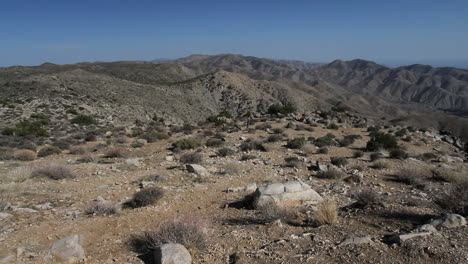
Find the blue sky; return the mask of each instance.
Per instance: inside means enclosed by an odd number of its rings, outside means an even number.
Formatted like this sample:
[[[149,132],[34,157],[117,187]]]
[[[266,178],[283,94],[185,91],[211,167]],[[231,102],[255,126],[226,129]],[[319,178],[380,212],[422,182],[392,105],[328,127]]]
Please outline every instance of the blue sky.
[[[69,1],[65,0],[0,0],[0,66],[23,65],[36,65],[46,62],[63,64],[88,61],[145,60],[157,58],[175,58],[195,54],[235,53],[269,58],[296,59],[318,62],[329,62],[335,59],[348,59],[362,58],[393,66],[402,64],[423,63],[441,65],[468,66],[468,0],[436,1],[432,0],[380,1],[376,0],[280,1],[270,0],[200,1],[92,0]]]

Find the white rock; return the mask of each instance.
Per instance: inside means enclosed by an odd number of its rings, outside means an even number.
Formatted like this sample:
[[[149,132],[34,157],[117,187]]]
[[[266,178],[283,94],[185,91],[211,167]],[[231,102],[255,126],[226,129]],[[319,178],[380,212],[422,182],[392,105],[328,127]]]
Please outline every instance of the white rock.
[[[6,213],[0,212],[0,219],[7,218],[12,216],[14,216],[8,213]]]
[[[360,237],[350,238],[345,240],[339,244],[339,246],[343,246],[353,244],[369,244],[373,242],[369,236],[364,236],[366,237]]]
[[[261,206],[268,204],[273,203],[280,205],[286,205],[291,204],[304,203],[315,204],[322,201],[322,197],[316,192],[308,185],[300,181],[291,181],[293,182],[281,183],[276,183],[270,184],[266,186],[258,187],[254,195],[254,203],[256,207]]]
[[[208,173],[207,169],[200,165],[196,164],[187,164],[186,167],[187,171],[191,173],[194,173],[199,176],[207,176],[208,174]]]
[[[84,250],[81,245],[82,243],[82,238],[79,234],[76,234],[66,237],[54,242],[52,246],[49,251],[51,254],[67,263],[75,263],[81,259],[84,258],[85,254]]]
[[[179,244],[172,243],[170,244],[165,244],[161,246],[154,252],[154,256],[155,264],[192,264],[192,257],[188,251],[183,245]]]
[[[466,225],[466,220],[463,216],[456,214],[448,214],[431,221],[431,225],[435,227],[439,227],[452,228],[460,227]]]

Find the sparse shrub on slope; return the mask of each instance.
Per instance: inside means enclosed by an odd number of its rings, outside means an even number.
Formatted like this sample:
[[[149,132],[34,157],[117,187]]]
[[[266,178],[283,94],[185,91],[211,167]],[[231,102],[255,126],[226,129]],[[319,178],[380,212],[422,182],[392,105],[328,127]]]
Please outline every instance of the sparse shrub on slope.
[[[239,147],[241,151],[246,151],[257,150],[265,152],[269,150],[260,142],[258,141],[249,141],[242,143]]]
[[[331,157],[331,163],[336,166],[343,166],[347,164],[348,164],[348,162],[346,158],[344,157]]]
[[[202,163],[203,159],[203,155],[201,153],[197,152],[192,152],[194,153],[187,153],[182,155],[180,159],[181,162],[185,164],[198,164]]]
[[[341,171],[333,168],[331,168],[326,171],[322,171],[318,173],[316,177],[326,179],[340,179],[344,178],[345,174]]]
[[[41,148],[38,153],[38,157],[44,157],[56,154],[60,154],[61,153],[61,149],[55,146],[46,146],[42,148]]]
[[[293,212],[287,208],[278,206],[274,203],[268,203],[264,205],[256,208],[257,211],[260,217],[260,220],[264,223],[270,223],[276,220],[280,220],[283,222],[287,222],[293,220],[294,216]]]
[[[229,148],[220,148],[219,150],[218,148],[217,155],[221,157],[225,157],[233,155],[235,152],[235,151]]]
[[[394,159],[398,159],[403,160],[408,158],[409,156],[407,152],[401,149],[392,149],[390,153],[390,158]]]
[[[369,151],[377,151],[383,149],[396,149],[398,148],[398,144],[397,139],[393,136],[389,134],[386,134],[378,132],[379,133],[374,133],[371,137],[370,141],[368,141],[366,148]]]
[[[82,125],[91,125],[96,123],[95,119],[92,116],[80,114],[81,115],[78,115],[71,120],[72,123]]]
[[[200,140],[196,138],[189,138],[185,139],[182,139],[177,141],[172,144],[174,148],[182,150],[194,149],[200,147],[202,143],[201,140]]]
[[[289,140],[286,146],[287,148],[294,149],[301,149],[306,143],[306,139],[302,137],[298,138],[296,138]]]
[[[439,207],[442,210],[446,212],[451,213],[459,214],[463,216],[468,217],[468,179],[464,179],[464,180],[454,184],[449,187],[446,191],[439,195],[435,198],[435,202]]]
[[[31,150],[24,149],[21,149],[14,151],[13,156],[16,160],[25,161],[31,161],[35,159],[36,159],[36,152],[35,152]]]
[[[33,169],[31,176],[34,177],[47,177],[54,180],[68,179],[75,178],[75,176],[68,167],[64,165],[54,164],[49,164],[45,166],[34,170]]]
[[[139,191],[134,194],[132,200],[131,200],[127,203],[129,206],[134,208],[148,206],[154,204],[163,197],[164,193],[163,189],[162,189],[158,187],[148,187]]]
[[[296,111],[296,107],[292,104],[291,103],[287,103],[283,105],[279,104],[274,104],[269,107],[267,112],[269,113],[267,114],[276,115],[281,114],[285,115],[286,114],[293,113]]]
[[[383,201],[383,199],[381,195],[375,191],[371,189],[364,189],[366,190],[362,190],[356,194],[356,202],[355,204],[357,207],[364,208],[368,207],[381,205]]]
[[[108,158],[126,158],[129,156],[129,152],[127,149],[118,147],[115,147],[108,149],[105,154],[105,157]]]

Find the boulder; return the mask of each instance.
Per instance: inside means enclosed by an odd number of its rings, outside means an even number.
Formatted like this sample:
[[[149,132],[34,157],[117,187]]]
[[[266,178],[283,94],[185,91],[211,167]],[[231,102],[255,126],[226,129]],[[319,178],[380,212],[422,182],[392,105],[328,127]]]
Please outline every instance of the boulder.
[[[420,237],[424,237],[432,234],[432,232],[413,232],[415,233],[410,233],[406,234],[398,235],[394,237],[394,242],[401,244],[402,244],[411,239],[417,238]]]
[[[187,164],[186,167],[187,171],[191,173],[194,173],[199,176],[207,176],[208,174],[208,173],[207,169],[200,165],[196,164]]]
[[[54,242],[52,246],[48,251],[53,255],[66,263],[77,263],[80,259],[84,258],[85,254],[84,250],[81,245],[83,240],[81,236],[76,234],[66,237]]]
[[[280,183],[275,183],[265,186],[257,188],[254,194],[254,207],[260,207],[269,204],[273,203],[278,205],[301,204],[301,203],[316,204],[324,199],[314,190],[308,185],[300,181],[290,181],[292,182]]]
[[[439,227],[452,228],[460,227],[466,225],[466,220],[463,216],[456,214],[448,214],[433,220],[430,224],[437,228]]]
[[[154,255],[155,264],[191,264],[192,260],[191,256],[187,249],[181,244],[169,243],[171,244],[165,244],[161,246],[155,250]]]

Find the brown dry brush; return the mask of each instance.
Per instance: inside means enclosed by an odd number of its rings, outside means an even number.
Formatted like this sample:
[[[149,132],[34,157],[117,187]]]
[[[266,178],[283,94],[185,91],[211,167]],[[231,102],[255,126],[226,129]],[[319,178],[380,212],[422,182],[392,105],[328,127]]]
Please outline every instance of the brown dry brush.
[[[144,254],[153,251],[163,244],[170,243],[176,243],[181,244],[190,249],[196,249],[202,251],[206,250],[212,240],[212,230],[208,221],[204,217],[196,216],[183,216],[179,217],[168,219],[161,222],[154,227],[139,234],[132,235],[127,243],[133,252]]]

